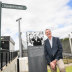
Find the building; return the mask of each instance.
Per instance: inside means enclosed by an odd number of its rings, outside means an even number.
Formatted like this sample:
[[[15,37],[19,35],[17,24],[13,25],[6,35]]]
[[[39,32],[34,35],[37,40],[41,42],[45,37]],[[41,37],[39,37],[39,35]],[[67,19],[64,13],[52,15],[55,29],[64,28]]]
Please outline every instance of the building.
[[[15,45],[15,43],[13,39],[9,36],[1,36],[1,48],[4,49],[11,51],[10,52],[14,51]]]

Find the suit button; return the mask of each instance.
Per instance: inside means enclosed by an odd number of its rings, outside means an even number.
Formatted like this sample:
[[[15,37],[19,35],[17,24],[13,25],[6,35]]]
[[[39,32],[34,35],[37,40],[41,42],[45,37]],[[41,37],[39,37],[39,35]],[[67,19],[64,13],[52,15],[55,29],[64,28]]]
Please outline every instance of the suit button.
[[[53,55],[54,57],[54,54]]]

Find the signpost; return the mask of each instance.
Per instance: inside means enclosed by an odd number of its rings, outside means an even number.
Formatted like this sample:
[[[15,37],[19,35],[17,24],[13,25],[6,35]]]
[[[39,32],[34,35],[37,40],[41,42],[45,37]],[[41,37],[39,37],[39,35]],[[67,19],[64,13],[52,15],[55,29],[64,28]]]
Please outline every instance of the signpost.
[[[26,10],[28,8],[26,6],[20,5],[9,4],[0,2],[0,51],[1,49],[1,10],[2,8],[15,9],[22,10]]]
[[[2,2],[0,2],[0,50],[1,48],[1,6]]]

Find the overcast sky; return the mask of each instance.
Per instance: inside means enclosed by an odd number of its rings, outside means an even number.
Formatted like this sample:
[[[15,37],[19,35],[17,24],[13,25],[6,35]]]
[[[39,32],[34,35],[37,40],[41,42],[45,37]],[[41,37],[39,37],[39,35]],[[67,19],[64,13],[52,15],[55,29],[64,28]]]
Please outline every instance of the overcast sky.
[[[26,41],[26,32],[29,31],[43,31],[47,28],[51,29],[52,31],[52,35],[55,36],[60,37],[58,38],[63,38],[68,37],[68,33],[69,35],[72,31],[72,0],[0,0],[1,1],[4,3],[14,4],[23,5],[27,6],[27,10],[23,10],[7,9],[2,9],[2,20],[0,21],[2,21],[1,25],[2,23],[1,28],[1,35],[4,36],[11,36],[14,40],[16,44],[15,46],[15,50],[19,49],[18,44],[19,46],[18,41],[18,22],[16,22],[16,18],[17,19],[21,17],[22,18],[21,23],[21,27],[22,37],[23,41]]]

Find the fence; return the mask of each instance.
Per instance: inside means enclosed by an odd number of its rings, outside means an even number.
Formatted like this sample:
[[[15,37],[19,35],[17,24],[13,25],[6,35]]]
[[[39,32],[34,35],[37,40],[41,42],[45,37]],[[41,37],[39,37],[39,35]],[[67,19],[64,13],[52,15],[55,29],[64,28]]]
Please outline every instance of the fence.
[[[6,64],[7,67],[7,63],[9,63],[18,56],[18,52],[17,51],[11,52],[7,50],[0,50],[0,67],[1,71],[2,69]]]

